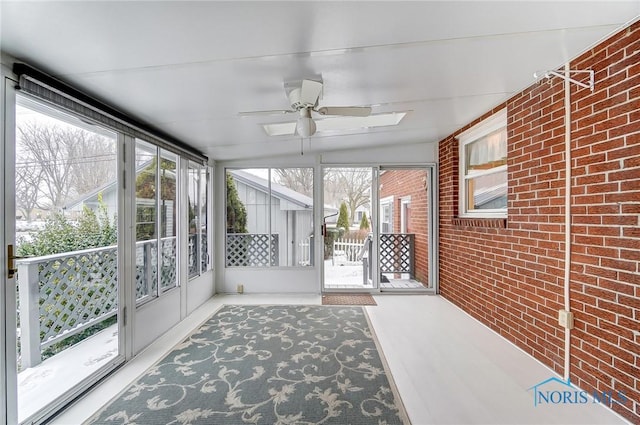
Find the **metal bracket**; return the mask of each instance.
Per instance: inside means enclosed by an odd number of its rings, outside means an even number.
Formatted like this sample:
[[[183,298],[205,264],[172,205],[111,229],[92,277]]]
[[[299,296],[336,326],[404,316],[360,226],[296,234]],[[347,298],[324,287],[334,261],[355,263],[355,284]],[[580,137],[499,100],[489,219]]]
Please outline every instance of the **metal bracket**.
[[[553,70],[549,70],[547,71],[538,71],[534,73],[534,77],[536,80],[544,78],[550,79],[554,76],[556,76],[569,81],[581,87],[585,88],[589,88],[593,93],[595,85],[594,70],[572,70],[568,71],[569,75]],[[587,73],[589,77],[588,84],[570,77],[576,74],[582,75]]]

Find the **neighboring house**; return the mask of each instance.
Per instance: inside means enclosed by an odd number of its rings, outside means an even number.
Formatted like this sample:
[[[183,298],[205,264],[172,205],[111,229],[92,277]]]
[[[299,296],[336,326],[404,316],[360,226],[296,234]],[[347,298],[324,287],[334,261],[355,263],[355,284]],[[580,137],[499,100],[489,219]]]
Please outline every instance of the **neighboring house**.
[[[414,245],[415,279],[421,282],[428,282],[428,222],[426,218],[428,211],[427,199],[428,193],[425,184],[427,176],[425,170],[419,169],[401,169],[397,170],[384,170],[380,176],[380,233],[415,234]]]
[[[313,234],[313,199],[310,197],[276,183],[271,183],[266,179],[242,170],[228,170],[234,180],[240,201],[244,204],[247,214],[247,232],[253,234],[278,234],[278,257],[281,264],[298,265],[308,261],[310,245],[309,237]],[[268,222],[269,214],[269,208],[271,208],[271,223]],[[269,200],[269,186],[272,194]]]
[[[369,205],[365,205],[367,206],[359,206],[356,210],[354,216],[354,220],[352,224],[351,222],[352,227],[359,228],[359,226],[363,216],[364,215],[366,214],[368,220],[370,221],[371,219],[371,215],[369,209]]]
[[[91,191],[83,194],[63,207],[65,213],[72,219],[78,218],[82,212],[85,206],[97,213],[101,204],[106,207],[108,217],[112,219],[117,216],[117,182],[113,180],[106,183],[102,186]],[[155,204],[155,199],[136,198],[137,220],[137,226],[153,224],[153,219],[149,219],[145,218],[150,214],[153,218],[153,211]],[[163,210],[164,208],[164,213],[166,228],[163,237],[175,236],[174,222],[173,217],[175,213],[174,200],[161,200]],[[145,161],[136,167],[136,175],[150,165],[152,161]],[[171,171],[165,170],[165,175],[171,182],[175,181],[175,173]]]
[[[89,192],[83,194],[69,203],[63,208],[68,215],[72,218],[77,218],[82,212],[85,206],[96,212],[100,204],[99,198],[106,207],[109,217],[114,217],[117,213],[117,183],[114,179],[104,185]]]

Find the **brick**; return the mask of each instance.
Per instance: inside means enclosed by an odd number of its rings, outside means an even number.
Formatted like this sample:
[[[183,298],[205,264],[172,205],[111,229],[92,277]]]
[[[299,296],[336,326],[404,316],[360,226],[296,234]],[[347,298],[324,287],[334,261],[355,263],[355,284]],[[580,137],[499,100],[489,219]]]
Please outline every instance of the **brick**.
[[[619,184],[617,183],[604,183],[602,184],[595,184],[587,186],[587,193],[606,193],[617,192],[619,189]]]
[[[619,106],[627,101],[627,93],[620,93],[616,95],[609,94],[604,96],[603,101],[593,104],[594,111],[595,110],[601,111],[615,106]],[[621,77],[619,79],[621,82],[625,80]],[[619,89],[623,89],[620,86]]]
[[[637,289],[640,289],[640,273],[632,273],[620,272],[619,275],[619,280],[622,282],[626,282],[634,285],[638,285]],[[640,292],[639,290],[637,296],[640,296]],[[629,293],[629,295],[634,295],[631,293]],[[618,291],[621,292],[627,292],[625,291]]]
[[[594,153],[604,152],[624,147],[625,145],[625,141],[623,137],[621,137],[614,139],[607,139],[603,143],[591,144],[591,151]],[[603,132],[601,137],[604,138],[606,133]]]
[[[637,133],[640,129],[640,120],[632,120],[629,124],[616,127],[609,130],[609,137],[617,137],[624,136],[631,133]]]
[[[631,308],[636,309],[640,309],[640,298],[635,297],[631,297],[623,295],[619,295],[621,296],[618,296],[618,301],[621,305],[630,307]]]
[[[617,160],[615,161],[610,161],[606,162],[604,161],[599,163],[593,164],[588,166],[589,173],[600,173],[615,170],[617,170],[621,168],[620,162]]]
[[[613,312],[620,315],[624,315],[628,317],[632,316],[633,313],[631,308],[620,304],[615,302],[611,302],[600,299],[598,301],[598,308],[606,311]],[[614,334],[619,335],[622,330],[618,329]],[[606,326],[602,325],[601,326],[602,329],[609,330]],[[630,330],[626,330],[631,334],[633,332]]]
[[[640,156],[636,157],[629,158],[624,160],[624,168],[627,168],[640,167]]]
[[[612,108],[608,111],[608,115],[611,116],[623,114],[627,114],[636,110],[640,109],[640,99],[635,99],[628,102],[624,103]]]
[[[620,203],[633,202],[640,200],[640,193],[636,192],[628,192],[624,193],[610,193],[605,195],[604,200],[605,203],[609,203],[620,202]]]
[[[626,406],[613,407],[631,422],[640,424],[640,334],[635,334],[640,325],[640,23],[636,22],[628,28],[603,41],[571,64],[572,69],[594,69],[597,79],[595,92],[572,87],[572,232],[571,307],[576,313],[576,327],[572,334],[572,381],[601,391],[615,387],[635,391],[636,400]],[[457,141],[450,136],[439,144],[440,184],[440,286],[442,295],[557,372],[563,370],[564,333],[556,324],[557,310],[562,307],[564,268],[564,131],[563,84],[559,78],[550,85],[537,83],[506,101],[508,116],[508,219],[506,228],[494,229],[475,226],[450,226],[457,213],[458,187],[457,178]]]
[[[616,280],[603,278],[598,278],[598,287],[608,290],[624,294],[631,296],[634,296],[634,286]]]
[[[590,235],[615,236],[620,236],[620,227],[616,226],[592,226],[587,229],[587,233]]]

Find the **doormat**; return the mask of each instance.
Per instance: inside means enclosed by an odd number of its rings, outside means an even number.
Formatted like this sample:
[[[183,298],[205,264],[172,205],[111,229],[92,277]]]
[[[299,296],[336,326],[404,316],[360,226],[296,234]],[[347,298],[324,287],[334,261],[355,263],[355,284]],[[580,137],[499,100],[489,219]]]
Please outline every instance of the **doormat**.
[[[374,299],[371,295],[367,294],[346,294],[341,293],[337,294],[324,294],[322,297],[322,305],[378,305]]]

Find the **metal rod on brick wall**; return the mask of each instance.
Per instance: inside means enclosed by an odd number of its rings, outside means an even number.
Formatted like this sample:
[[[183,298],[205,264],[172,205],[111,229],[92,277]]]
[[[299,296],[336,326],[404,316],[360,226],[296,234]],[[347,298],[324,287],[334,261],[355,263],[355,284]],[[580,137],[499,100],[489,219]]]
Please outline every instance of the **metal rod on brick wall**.
[[[571,171],[571,117],[570,80],[568,77],[570,74],[569,63],[566,63],[564,70],[567,77],[564,81],[564,97],[565,119],[565,259],[564,282],[564,308],[567,312],[570,311],[570,281],[571,259],[571,190],[572,184],[571,180],[572,176]],[[571,346],[570,337],[571,332],[568,326],[564,330],[565,337],[564,380],[568,382],[570,375],[570,352]]]

